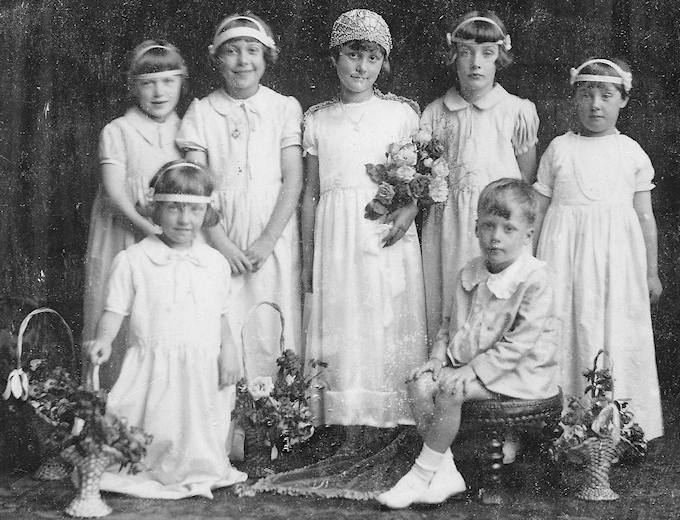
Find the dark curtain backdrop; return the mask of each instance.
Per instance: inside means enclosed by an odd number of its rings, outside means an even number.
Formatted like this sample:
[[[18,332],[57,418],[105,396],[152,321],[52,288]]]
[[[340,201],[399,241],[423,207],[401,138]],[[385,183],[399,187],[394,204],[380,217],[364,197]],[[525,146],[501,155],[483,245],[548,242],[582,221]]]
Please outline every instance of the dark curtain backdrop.
[[[676,0],[507,0],[474,2],[437,0],[403,1],[399,0],[349,1],[290,0],[251,1],[179,0],[154,1],[146,0],[5,0],[0,3],[0,283],[4,294],[32,297],[61,311],[80,334],[84,258],[91,205],[97,185],[97,136],[104,124],[123,113],[129,102],[124,81],[125,53],[146,37],[166,38],[180,48],[190,68],[190,92],[179,105],[181,115],[193,97],[203,97],[219,83],[206,58],[214,27],[222,16],[248,8],[267,19],[280,37],[281,60],[265,74],[264,83],[285,94],[297,96],[304,108],[335,95],[337,79],[326,58],[328,36],[334,19],[347,8],[368,7],[382,14],[391,28],[396,47],[391,57],[393,74],[378,87],[415,99],[423,106],[445,91],[452,79],[444,64],[444,27],[474,6],[493,8],[506,23],[513,40],[515,64],[497,77],[509,91],[536,102],[541,122],[539,153],[555,137],[574,125],[568,82],[568,69],[592,55],[621,56],[634,68],[634,93],[618,127],[643,145],[658,171],[653,196],[660,235],[660,269],[665,292],[654,313],[658,358],[663,389],[675,392],[680,389],[677,376],[680,292],[677,276],[680,229],[678,222],[678,94],[680,14]]]

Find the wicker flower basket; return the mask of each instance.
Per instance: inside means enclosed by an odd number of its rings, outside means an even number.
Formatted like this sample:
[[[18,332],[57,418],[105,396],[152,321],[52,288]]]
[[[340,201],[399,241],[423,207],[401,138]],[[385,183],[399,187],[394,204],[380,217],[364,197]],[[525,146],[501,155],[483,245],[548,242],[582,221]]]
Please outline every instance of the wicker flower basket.
[[[587,439],[582,443],[570,449],[570,455],[583,463],[583,476],[580,480],[579,490],[574,495],[580,499],[590,501],[609,501],[618,499],[619,495],[611,489],[609,478],[609,473],[612,463],[620,454],[620,448],[609,438],[600,438],[592,437]]]
[[[84,456],[80,454],[75,446],[71,446],[62,452],[61,456],[75,467],[78,474],[77,480],[79,489],[78,494],[66,508],[65,513],[74,517],[102,517],[112,513],[112,508],[105,503],[100,494],[100,480],[107,467],[115,461],[114,457],[105,453],[97,454],[88,454]]]
[[[18,330],[16,350],[17,367],[10,375],[10,380],[8,384],[8,389],[3,396],[7,400],[11,394],[16,398],[26,400],[28,396],[28,377],[23,369],[22,358],[24,342],[24,337],[30,321],[36,316],[42,314],[50,314],[56,316],[65,328],[70,343],[71,361],[71,371],[75,368],[76,355],[73,334],[68,324],[60,314],[52,309],[44,307],[30,312],[23,320]],[[69,463],[46,450],[54,427],[35,413],[31,426],[37,436],[41,460],[40,465],[32,476],[37,480],[50,481],[61,480],[67,477],[71,471]],[[19,380],[25,388],[20,388],[18,384]],[[22,393],[18,396],[20,389]]]
[[[272,447],[267,441],[266,431],[261,427],[256,426],[245,420],[245,424],[239,424],[245,431],[244,446],[244,459],[248,475],[257,478],[265,477],[275,473],[274,462],[271,455],[272,451]],[[249,310],[245,318],[241,333],[242,346],[246,344],[245,337],[245,330],[249,319],[254,312],[261,306],[266,305],[274,309],[279,314],[281,330],[279,342],[280,348],[280,353],[284,354],[284,342],[285,320],[282,312],[280,308],[277,304],[266,301],[262,301]],[[248,381],[248,376],[246,366],[246,355],[244,347],[243,356],[243,368],[244,378]]]

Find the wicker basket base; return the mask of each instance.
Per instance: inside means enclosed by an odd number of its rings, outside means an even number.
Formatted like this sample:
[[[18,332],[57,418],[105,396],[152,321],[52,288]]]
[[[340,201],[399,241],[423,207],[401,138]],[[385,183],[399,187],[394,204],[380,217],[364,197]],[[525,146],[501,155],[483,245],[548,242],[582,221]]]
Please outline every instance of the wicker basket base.
[[[33,475],[33,479],[44,481],[59,481],[64,479],[70,475],[71,471],[70,465],[56,457],[52,457],[43,461]]]
[[[610,439],[598,439],[592,438],[571,449],[584,463],[584,478],[580,487],[575,496],[580,499],[590,501],[609,501],[618,499],[619,495],[611,489],[609,481],[609,471],[613,460],[619,455],[619,451]]]

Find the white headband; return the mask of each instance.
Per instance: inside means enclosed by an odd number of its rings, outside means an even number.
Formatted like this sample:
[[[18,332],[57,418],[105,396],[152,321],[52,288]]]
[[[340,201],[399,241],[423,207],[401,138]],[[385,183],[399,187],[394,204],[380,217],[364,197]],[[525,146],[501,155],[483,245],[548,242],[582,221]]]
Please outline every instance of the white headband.
[[[167,51],[173,50],[166,46],[157,44],[151,44],[139,50],[132,60],[132,63],[134,63],[142,57],[146,53],[151,50],[156,49],[161,49]]]
[[[584,81],[589,82],[602,82],[622,85],[626,94],[632,89],[632,73],[625,71],[618,65],[610,60],[602,59],[593,59],[585,62],[577,68],[570,68],[570,84],[573,85],[578,82]],[[603,64],[609,66],[617,72],[619,76],[596,75],[588,74],[580,74],[581,70],[587,66],[596,63]]]
[[[226,19],[221,23],[216,32],[212,44],[208,48],[211,55],[215,54],[222,43],[231,39],[242,37],[250,37],[255,39],[260,42],[268,48],[275,49],[276,45],[274,39],[267,34],[262,24],[253,18],[239,15],[230,17]],[[224,27],[235,20],[242,20],[247,21],[255,25],[257,29],[243,26],[239,26],[226,29]]]
[[[488,42],[493,43],[503,46],[506,51],[508,51],[512,48],[510,35],[505,33],[498,23],[491,19],[486,17],[474,16],[476,17],[471,17],[464,20],[450,33],[446,34],[448,46],[452,46],[455,43],[471,43],[471,41],[459,38],[455,36],[458,31],[465,26],[475,21],[482,21],[490,24],[494,26],[504,35],[503,38],[495,42]]]
[[[133,76],[131,77],[135,80],[147,80],[168,77],[180,75],[180,76],[184,75],[184,71],[177,69],[172,70],[150,73],[146,73]]]
[[[208,196],[202,196],[186,194],[154,194],[152,198],[153,202],[172,202],[195,203],[208,203],[208,204],[212,202],[212,198]]]

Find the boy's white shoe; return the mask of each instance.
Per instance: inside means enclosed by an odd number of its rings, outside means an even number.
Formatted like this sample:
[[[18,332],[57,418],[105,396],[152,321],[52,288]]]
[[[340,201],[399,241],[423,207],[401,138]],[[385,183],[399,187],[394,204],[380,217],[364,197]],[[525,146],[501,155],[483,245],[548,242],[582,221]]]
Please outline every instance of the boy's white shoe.
[[[415,501],[419,503],[430,504],[439,504],[444,502],[453,496],[460,495],[466,492],[467,487],[463,477],[457,469],[453,458],[447,458],[440,468],[436,472],[425,492]]]
[[[418,476],[412,471],[410,471],[401,478],[393,488],[377,496],[375,499],[383,505],[392,509],[400,509],[405,508],[418,501],[428,488],[429,483]]]

